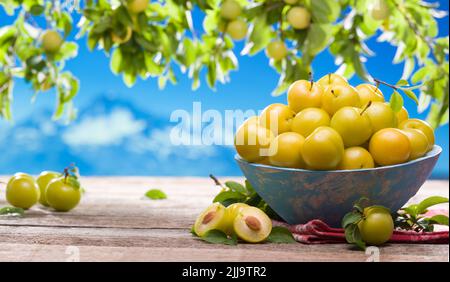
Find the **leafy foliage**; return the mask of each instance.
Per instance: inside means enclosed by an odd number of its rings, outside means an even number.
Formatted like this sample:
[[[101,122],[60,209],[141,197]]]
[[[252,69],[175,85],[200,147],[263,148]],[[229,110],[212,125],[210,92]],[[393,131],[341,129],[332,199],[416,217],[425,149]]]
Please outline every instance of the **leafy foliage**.
[[[435,215],[431,217],[426,217],[425,215],[428,211],[429,207],[439,204],[448,203],[449,199],[444,197],[438,196],[433,196],[428,198],[427,198],[417,204],[413,204],[401,209],[398,213],[395,223],[398,228],[409,230],[413,230],[418,232],[425,231],[433,231],[436,224],[441,225],[448,225],[448,216],[444,215]]]
[[[209,230],[204,236],[200,237],[203,241],[213,244],[214,244],[237,245],[237,241],[238,239],[236,235],[228,237],[223,231],[217,230]]]
[[[366,244],[363,240],[358,226],[358,223],[364,219],[363,210],[364,206],[366,206],[361,204],[369,200],[366,198],[362,198],[354,204],[352,211],[346,214],[343,218],[341,222],[342,227],[344,230],[346,240],[349,244],[353,244],[362,250],[366,250]]]
[[[0,208],[0,215],[3,216],[5,215],[10,216],[23,216],[25,212],[24,209],[15,207],[2,207],[4,208]]]
[[[146,197],[153,200],[158,200],[167,199],[167,195],[162,191],[158,189],[150,189],[152,190],[148,190],[145,194]]]
[[[38,26],[34,18],[44,17],[47,23],[46,29],[57,29],[62,31],[65,37],[69,34],[72,28],[72,19],[70,13],[61,9],[52,1],[26,0],[22,1],[0,1],[8,14],[14,15],[17,7],[22,7],[14,23],[0,28],[0,117],[8,120],[12,119],[11,106],[13,94],[14,78],[23,78],[29,83],[36,94],[55,88],[57,95],[54,118],[59,119],[65,115],[70,120],[76,116],[76,112],[72,106],[72,100],[77,93],[79,88],[78,80],[69,72],[64,70],[65,62],[69,59],[77,56],[77,43],[65,41],[56,53],[47,53],[41,45],[42,37],[45,29]]]
[[[244,10],[239,19],[245,20],[249,28],[241,55],[252,56],[264,50],[271,41],[283,40],[289,48],[288,55],[280,60],[271,59],[269,63],[281,76],[272,94],[277,95],[284,93],[289,85],[297,79],[308,79],[312,63],[318,54],[328,49],[334,57],[339,72],[349,78],[355,74],[368,81],[375,82],[364,65],[375,54],[366,43],[371,38],[376,37],[379,42],[387,42],[398,48],[392,63],[404,65],[402,93],[417,101],[419,112],[430,109],[428,119],[434,127],[448,122],[449,70],[448,57],[449,37],[439,37],[437,20],[447,15],[434,4],[425,1],[381,0],[389,9],[383,20],[373,16],[373,0],[300,0],[294,5],[287,4],[282,0],[236,0]],[[229,21],[222,18],[220,14],[221,0],[167,0],[151,1],[144,13],[134,14],[127,9],[128,0],[88,0],[76,11],[83,16],[77,26],[77,38],[86,37],[88,49],[102,49],[110,59],[111,72],[122,76],[126,85],[131,87],[138,79],[157,78],[160,87],[177,82],[177,67],[192,80],[192,89],[200,87],[203,75],[208,86],[214,89],[217,83],[227,83],[230,79],[230,72],[238,69],[238,61],[232,38],[226,32]],[[1,0],[0,4],[10,16],[18,16],[14,24],[0,28],[0,117],[11,120],[10,104],[12,100],[14,79],[24,77],[37,92],[55,88],[57,93],[57,107],[54,118],[61,118],[65,112],[70,119],[76,115],[71,102],[79,89],[78,81],[68,72],[64,71],[64,62],[77,54],[77,44],[66,41],[58,53],[50,56],[43,51],[39,42],[39,37],[44,28],[38,26],[34,18],[45,17],[48,29],[57,29],[67,38],[74,28],[71,16],[72,8],[63,4],[68,1],[18,0]],[[311,13],[312,21],[308,28],[299,30],[292,28],[285,17],[292,6],[303,6]],[[203,24],[193,22],[192,14],[195,9],[204,12]],[[399,109],[402,102],[399,92],[395,92],[391,101],[394,109]],[[419,91],[418,99],[413,91]]]
[[[213,244],[221,244],[234,246],[238,244],[238,236],[234,233],[230,236],[220,230],[215,229],[207,232],[207,233],[200,237],[194,232],[192,227],[191,234],[196,237],[197,237],[206,242]],[[264,242],[276,243],[280,244],[281,243],[289,244],[290,243],[296,243],[296,242],[292,234],[287,228],[283,227],[273,227],[268,237]]]
[[[221,192],[213,199],[213,202],[218,202],[225,206],[228,206],[234,203],[245,203],[251,206],[257,207],[266,213],[270,218],[278,220],[282,220],[280,216],[276,214],[276,213],[256,192],[248,180],[246,180],[244,185],[233,181],[229,181],[225,182],[225,185],[219,182],[217,178],[211,175],[210,176],[214,181],[216,185],[222,188]]]
[[[275,243],[295,243],[296,241],[293,236],[291,232],[287,228],[283,227],[275,226],[277,227],[273,227],[271,232],[267,239],[268,242]]]

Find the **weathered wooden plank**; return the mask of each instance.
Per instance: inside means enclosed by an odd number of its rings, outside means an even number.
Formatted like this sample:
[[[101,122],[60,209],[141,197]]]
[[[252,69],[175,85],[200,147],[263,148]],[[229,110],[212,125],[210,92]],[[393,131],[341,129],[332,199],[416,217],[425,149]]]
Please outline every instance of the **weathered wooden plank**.
[[[108,177],[109,178],[83,178],[83,184],[87,191],[80,206],[68,213],[59,213],[37,206],[28,211],[25,217],[21,218],[0,217],[0,260],[27,261],[63,261],[71,258],[71,249],[66,247],[76,246],[80,252],[80,260],[87,261],[224,261],[319,261],[325,260],[346,261],[364,261],[368,257],[362,252],[350,250],[348,245],[341,244],[331,245],[307,245],[297,244],[283,245],[267,244],[253,245],[241,244],[236,247],[207,244],[191,237],[189,229],[198,213],[211,203],[213,196],[220,190],[207,178],[197,178]],[[449,245],[405,245],[395,244],[381,248],[381,261],[448,261]],[[416,202],[430,195],[439,195],[448,196],[448,181],[428,181],[411,201]],[[169,199],[161,201],[151,201],[142,197],[149,188],[160,188],[168,194]],[[7,205],[3,191],[0,195],[0,206]],[[5,177],[0,177],[0,181],[6,181]]]
[[[189,228],[199,212],[211,203],[212,198],[220,189],[214,186],[210,180],[205,178],[134,178],[115,177],[111,178],[86,178],[82,180],[87,191],[80,205],[70,213],[59,213],[37,205],[28,211],[24,218],[0,218],[0,225],[45,226],[107,227],[122,228]],[[417,201],[429,195],[439,195],[448,196],[448,181],[430,181],[425,184],[413,200]],[[143,195],[149,189],[155,187],[163,189],[168,195],[168,200],[154,201],[146,199]],[[7,204],[2,194],[0,201],[0,206]]]
[[[171,178],[85,178],[82,183],[87,191],[78,207],[69,213],[62,213],[54,212],[50,209],[37,205],[28,211],[26,216],[22,218],[0,218],[0,225],[63,226],[105,227],[140,228],[188,228],[201,210],[210,204],[213,197],[219,190],[209,179],[195,178],[171,180]],[[168,200],[152,201],[144,197],[145,192],[151,188],[159,188],[168,194]],[[3,193],[0,197],[0,206],[7,204]]]
[[[256,245],[242,244],[236,246],[214,245],[208,244],[190,236],[188,230],[152,229],[147,230],[100,228],[55,228],[33,227],[11,227],[7,229],[0,229],[0,235],[3,241],[0,245],[0,261],[42,261],[62,261],[73,258],[74,252],[79,252],[80,261],[217,261],[364,261],[368,259],[369,255],[353,249],[348,245],[342,244],[318,245],[288,244],[260,244]],[[380,261],[445,261],[448,257],[449,245],[412,245],[396,244],[380,247]]]

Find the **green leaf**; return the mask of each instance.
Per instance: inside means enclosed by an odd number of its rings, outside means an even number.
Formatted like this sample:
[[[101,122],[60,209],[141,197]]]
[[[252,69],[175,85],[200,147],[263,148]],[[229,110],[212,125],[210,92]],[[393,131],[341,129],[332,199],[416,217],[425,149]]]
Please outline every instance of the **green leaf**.
[[[65,60],[76,57],[78,53],[78,45],[74,42],[65,42],[61,47],[58,54],[55,59],[58,60]]]
[[[427,67],[422,67],[415,72],[411,78],[411,82],[414,84],[418,83],[420,81],[424,80],[424,78],[428,75],[429,75],[428,71],[429,71]]]
[[[135,74],[131,73],[124,73],[123,76],[123,80],[126,86],[130,88],[135,84],[137,78]]]
[[[254,19],[253,24],[250,35],[249,35],[244,48],[241,52],[241,55],[254,55],[262,50],[269,44],[273,37],[273,32],[271,26],[267,24],[265,14],[262,14]]]
[[[449,220],[448,216],[442,215],[436,215],[432,217],[426,219],[432,224],[444,225],[448,226],[449,224]]]
[[[361,235],[357,224],[350,224],[352,225],[348,225],[346,229],[345,227],[345,237],[347,242],[351,244],[354,244],[360,248],[360,249],[365,250],[366,246],[365,242],[362,241]]]
[[[227,201],[231,200],[235,202],[240,202],[244,200],[245,198],[241,193],[232,191],[226,191],[219,193],[213,200],[214,204],[215,202],[219,202],[225,205],[224,202]]]
[[[45,8],[44,6],[40,5],[34,5],[30,8],[29,12],[33,15],[36,16],[40,15],[44,12]]]
[[[413,91],[408,89],[402,89],[403,92],[417,104],[419,104],[418,98],[417,97]]]
[[[267,239],[265,239],[269,242],[274,243],[296,243],[296,241],[293,236],[291,232],[286,228],[277,226],[278,227],[273,227],[271,232]]]
[[[80,184],[77,178],[71,175],[67,177],[65,181],[67,184],[75,189],[80,189]]]
[[[215,88],[216,81],[217,77],[217,69],[216,60],[214,59],[207,64],[207,71],[208,69],[207,76],[207,82],[209,87],[213,89]]]
[[[238,237],[234,236],[230,238],[222,231],[218,230],[209,230],[204,236],[200,237],[202,240],[212,244],[218,244],[233,245],[237,245],[237,238]]]
[[[417,214],[421,214],[427,211],[428,208],[435,205],[449,202],[449,199],[445,197],[437,196],[433,196],[428,198],[427,198],[419,203],[417,206]]]
[[[150,199],[155,200],[167,199],[167,195],[162,191],[158,189],[150,189],[152,190],[148,190],[145,194],[146,197]]]
[[[331,41],[332,33],[333,29],[331,24],[318,24],[314,23],[310,25],[306,39],[304,45],[304,51],[311,55],[315,55],[319,53],[329,45],[327,44]]]
[[[262,200],[262,198],[257,194],[255,193],[247,199],[246,198],[245,203],[251,206],[253,206],[257,207],[261,204]]]
[[[245,187],[248,193],[250,194],[255,193],[255,191],[253,187],[250,182],[246,179],[245,182]]]
[[[358,223],[363,217],[361,213],[357,212],[348,212],[343,218],[341,224],[342,228],[346,229],[349,225]]]
[[[318,23],[331,23],[335,21],[338,17],[340,13],[340,6],[338,2],[339,1],[331,0],[311,0],[310,3],[313,22]]]
[[[227,181],[226,183],[225,181],[225,186],[231,189],[231,191],[237,192],[243,194],[247,194],[247,191],[245,187],[239,183],[234,181]]]
[[[362,61],[361,59],[361,55],[357,52],[353,52],[351,59],[352,65],[357,75],[363,79],[367,81],[369,81],[372,79],[370,75],[368,73],[365,66]]]
[[[417,217],[418,215],[418,206],[415,204],[413,204],[406,207],[400,209],[413,217]]]
[[[400,79],[397,83],[396,86],[400,87],[403,86],[407,86],[409,85],[408,81],[404,79]]]
[[[399,91],[394,91],[391,96],[390,99],[390,106],[395,113],[399,112],[402,109],[404,101],[403,102],[403,97],[397,92]]]
[[[203,21],[203,29],[204,29],[206,33],[212,33],[218,28],[219,22],[219,17],[217,12],[216,11],[208,10],[210,11],[206,11],[206,15]]]
[[[110,62],[110,68],[113,73],[116,74],[120,73],[121,71],[122,56],[121,52],[119,48],[118,48],[113,51]]]
[[[24,214],[24,209],[15,207],[2,207],[4,208],[0,208],[0,215],[4,215],[19,216],[23,216]]]

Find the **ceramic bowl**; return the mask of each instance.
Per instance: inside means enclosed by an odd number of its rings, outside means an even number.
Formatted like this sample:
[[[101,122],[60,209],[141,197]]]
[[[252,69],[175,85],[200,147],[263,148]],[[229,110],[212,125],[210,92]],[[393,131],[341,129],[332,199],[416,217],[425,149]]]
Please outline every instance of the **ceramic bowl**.
[[[244,175],[253,186],[255,190],[273,210],[287,222],[291,224],[305,223],[313,219],[320,219],[332,226],[339,227],[342,217],[351,210],[354,203],[362,197],[368,197],[372,204],[382,205],[396,211],[404,205],[410,198],[414,196],[430,175],[443,149],[439,146],[435,145],[432,150],[420,158],[406,163],[369,169],[351,170],[315,171],[299,169],[284,168],[247,162],[236,155],[236,159]]]

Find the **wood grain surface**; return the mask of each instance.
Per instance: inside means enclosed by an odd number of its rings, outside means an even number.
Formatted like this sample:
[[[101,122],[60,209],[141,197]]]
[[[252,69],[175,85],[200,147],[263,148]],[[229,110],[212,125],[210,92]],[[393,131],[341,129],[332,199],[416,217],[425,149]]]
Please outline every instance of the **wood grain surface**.
[[[208,205],[219,190],[210,179],[204,178],[136,177],[86,177],[81,180],[86,192],[80,205],[69,213],[59,213],[37,205],[28,211],[24,217],[0,217],[0,261],[187,261],[365,261],[370,258],[370,254],[355,250],[345,244],[314,245],[292,244],[240,244],[236,246],[213,245],[201,241],[190,234],[190,228],[197,215]],[[379,249],[381,261],[449,261],[449,245],[424,245],[390,244]],[[445,181],[428,181],[411,201],[416,202],[430,195],[438,195],[449,196],[449,183]],[[144,198],[145,191],[154,188],[161,189],[168,195],[168,199],[154,201]],[[8,205],[4,195],[4,187],[0,187],[0,207]],[[8,177],[0,177],[0,181],[5,181]]]

